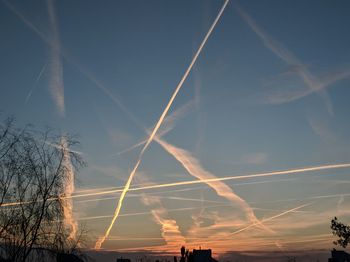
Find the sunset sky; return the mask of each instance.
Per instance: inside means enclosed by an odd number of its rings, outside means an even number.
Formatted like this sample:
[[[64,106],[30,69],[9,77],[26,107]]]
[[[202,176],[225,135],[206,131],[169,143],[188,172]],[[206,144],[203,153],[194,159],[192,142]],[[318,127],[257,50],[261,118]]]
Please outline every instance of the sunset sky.
[[[74,219],[89,231],[88,246],[93,249],[97,240],[104,235],[110,224],[122,190],[138,159],[145,141],[149,136],[214,21],[218,20],[154,139],[144,153],[115,223],[101,250],[178,252],[179,246],[211,248],[218,254],[235,251],[330,249],[335,238],[330,232],[330,221],[335,215],[345,222],[350,222],[350,102],[350,15],[350,2],[345,0],[327,1],[229,1],[225,9],[223,0],[73,1],[10,1],[0,1],[0,117],[15,116],[18,125],[33,124],[38,130],[49,126],[63,133],[76,134],[82,145],[71,149],[78,151],[88,164],[76,174],[75,191],[73,195]]]

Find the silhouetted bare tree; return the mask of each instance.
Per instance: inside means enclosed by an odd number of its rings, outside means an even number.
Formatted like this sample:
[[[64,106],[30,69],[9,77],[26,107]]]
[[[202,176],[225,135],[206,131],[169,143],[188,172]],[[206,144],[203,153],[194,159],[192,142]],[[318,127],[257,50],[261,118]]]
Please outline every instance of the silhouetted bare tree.
[[[333,217],[335,218],[331,220],[331,227],[333,235],[335,235],[339,237],[339,239],[338,240],[333,242],[335,245],[339,245],[344,248],[346,248],[350,241],[350,226],[344,224],[339,221],[338,221],[337,217]]]
[[[79,154],[68,149],[78,143],[73,137],[56,135],[50,130],[43,133],[36,132],[27,127],[23,129],[15,129],[13,119],[7,119],[0,127],[0,256],[14,262],[19,261],[23,262],[32,260],[34,255],[49,250],[51,254],[66,252],[73,252],[82,238],[73,239],[69,238],[69,229],[64,225],[63,209],[65,202],[65,188],[67,180],[72,169],[76,170],[84,164]],[[69,157],[69,163],[66,162]]]

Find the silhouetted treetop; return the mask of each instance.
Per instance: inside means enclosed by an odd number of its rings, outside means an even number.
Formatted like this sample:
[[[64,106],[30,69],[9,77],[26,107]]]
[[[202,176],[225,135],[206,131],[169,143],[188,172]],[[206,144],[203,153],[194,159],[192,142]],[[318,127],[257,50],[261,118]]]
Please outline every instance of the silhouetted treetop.
[[[333,217],[335,218],[331,220],[331,227],[333,235],[337,236],[340,238],[338,240],[333,242],[335,245],[339,245],[344,248],[346,248],[350,241],[350,226],[342,223],[340,221],[339,222],[337,217]]]

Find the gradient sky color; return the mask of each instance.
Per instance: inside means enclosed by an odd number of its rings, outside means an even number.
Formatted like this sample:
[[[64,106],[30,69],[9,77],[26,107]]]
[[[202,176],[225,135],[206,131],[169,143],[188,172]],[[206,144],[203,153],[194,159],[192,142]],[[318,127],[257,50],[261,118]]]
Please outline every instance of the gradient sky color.
[[[348,1],[272,1],[231,1],[227,7],[173,105],[160,133],[165,144],[153,142],[146,152],[131,187],[181,182],[204,178],[227,177],[345,163],[350,163],[350,102],[350,36],[348,32],[350,5]],[[77,174],[76,194],[93,193],[123,187],[142,147],[126,150],[148,137],[145,129],[153,127],[224,2],[215,0],[194,1],[63,1],[0,1],[0,83],[1,87],[0,110],[2,117],[13,115],[21,126],[29,122],[40,128],[47,126],[78,135],[82,145],[78,148],[89,165]],[[103,246],[107,250],[115,250],[177,252],[179,246],[212,248],[218,253],[235,250],[289,250],[315,248],[331,248],[333,239],[329,227],[330,219],[336,215],[346,222],[350,220],[349,208],[350,168],[336,168],[295,174],[222,181],[213,185],[197,184],[142,190],[128,193],[120,217]],[[91,249],[110,223],[119,195],[115,193],[73,198],[75,219],[89,230]],[[245,216],[251,209],[263,225],[255,224]],[[234,193],[245,202],[234,202]]]

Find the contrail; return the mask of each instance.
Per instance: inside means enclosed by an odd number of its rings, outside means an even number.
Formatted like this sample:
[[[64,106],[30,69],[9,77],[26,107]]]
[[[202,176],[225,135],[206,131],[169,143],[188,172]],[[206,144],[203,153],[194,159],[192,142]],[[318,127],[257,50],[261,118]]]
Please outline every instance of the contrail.
[[[129,191],[136,191],[154,189],[173,187],[180,186],[197,184],[201,184],[210,182],[232,180],[243,179],[247,179],[261,177],[267,177],[281,175],[288,175],[300,173],[317,171],[333,169],[346,168],[350,168],[350,163],[343,163],[345,164],[340,164],[326,165],[310,167],[295,169],[286,170],[252,174],[248,175],[235,176],[225,177],[219,177],[210,179],[198,180],[184,181],[169,183],[154,185],[145,186],[130,188]],[[101,195],[117,193],[118,192],[122,192],[121,188],[114,190],[109,190],[101,192],[81,194],[72,196],[72,198],[85,197]]]
[[[103,237],[98,240],[95,245],[95,249],[100,249],[106,238],[109,234],[120,212],[123,202],[125,195],[129,189],[133,178],[141,162],[141,158],[151,142],[152,142],[157,132],[169,110],[174,100],[181,88],[184,82],[187,78],[191,70],[207,41],[207,40],[215,27],[227,5],[230,0],[226,0],[223,5],[217,16],[203,40],[192,60],[179,83],[160,117],[149,137],[149,138],[143,147],[140,153],[137,161],[122,192],[116,209],[115,214],[106,232]]]
[[[223,177],[218,177],[210,179],[198,180],[194,180],[175,182],[171,183],[159,184],[129,188],[129,191],[139,191],[164,188],[181,186],[199,184],[206,184],[209,182],[224,181],[233,180],[248,179],[262,177],[267,177],[283,175],[291,175],[301,173],[312,172],[326,170],[339,169],[346,168],[350,168],[350,163],[344,163],[338,164],[325,165],[309,167],[294,169],[285,170],[250,174],[246,175]],[[95,196],[119,193],[123,191],[123,189],[116,189],[112,190],[107,190],[99,192],[92,193],[78,194],[71,196],[71,198],[78,198]],[[3,203],[0,207],[15,206],[24,203],[22,202],[13,202],[9,203]],[[53,198],[52,200],[57,200]]]
[[[64,196],[67,196],[66,197],[63,201],[63,211],[64,221],[66,225],[70,229],[70,233],[68,237],[68,239],[72,240],[76,240],[76,235],[78,228],[77,222],[75,220],[73,214],[73,202],[71,198],[66,198],[72,196],[72,192],[73,193],[75,188],[74,183],[74,168],[73,168],[70,156],[70,152],[68,148],[67,140],[64,137],[62,140],[62,148],[64,156],[63,161],[64,164],[67,170],[67,175],[64,187]]]
[[[188,152],[180,148],[174,146],[157,137],[154,139],[169,153],[179,161],[182,165],[188,172],[190,174],[195,177],[201,181],[208,181],[207,184],[212,188],[213,188],[218,195],[225,198],[231,202],[231,203],[236,204],[244,210],[247,218],[252,222],[257,225],[263,226],[259,221],[255,215],[253,210],[246,201],[233,192],[231,188],[221,181],[211,181],[217,178],[201,166],[197,159],[196,159]],[[263,228],[267,229],[266,227]]]
[[[163,136],[169,132],[174,128],[174,124],[178,119],[182,117],[192,108],[194,104],[194,100],[190,100],[190,101],[186,103],[174,111],[169,115],[165,118],[161,128],[158,132],[158,137],[162,137]],[[143,140],[134,145],[119,152],[118,154],[123,154],[143,145],[147,142],[147,138]],[[146,130],[145,130],[148,134],[150,133]]]
[[[223,203],[219,201],[210,200],[198,199],[191,198],[177,197],[169,196],[167,197],[163,196],[160,198],[165,199],[171,200],[188,201],[198,202],[217,203]],[[236,186],[247,185],[258,184],[273,183],[280,182],[284,182],[294,180],[292,179],[277,179],[275,180],[258,181],[252,182],[241,183],[233,184]],[[170,190],[159,192],[158,191],[156,195],[163,194],[167,194],[177,192],[189,191],[202,190],[205,188],[203,187],[193,187],[191,188],[180,189],[174,190]],[[93,202],[109,200],[120,198],[117,196],[112,196],[114,197],[95,198],[86,200],[82,200],[75,202],[78,203],[82,203]],[[128,197],[138,197],[141,195],[139,194],[128,194]]]
[[[14,5],[7,0],[3,0],[4,4],[27,26],[35,33],[50,47],[53,59],[51,65],[52,72],[56,72],[55,73],[52,78],[52,84],[58,84],[63,85],[63,81],[62,78],[59,78],[61,69],[61,63],[59,55],[60,55],[67,61],[76,67],[82,75],[83,75],[94,84],[99,89],[118,105],[120,109],[124,112],[136,123],[138,123],[137,119],[133,116],[121,102],[119,99],[91,74],[86,70],[67,53],[61,46],[59,41],[57,25],[53,5],[48,1],[48,6],[50,18],[52,29],[54,33],[52,37],[49,37],[45,34],[34,24],[29,20],[20,12],[16,9]],[[63,88],[55,88],[50,91],[55,90],[55,93],[53,93],[56,104],[60,107],[64,106],[64,99],[62,89]],[[58,85],[56,85],[56,87],[61,87]]]
[[[228,236],[223,236],[221,235],[217,237],[220,239],[211,239],[213,238],[205,239],[197,236],[193,237],[188,237],[185,239],[190,241],[189,243],[186,244],[192,245],[194,243],[190,240],[196,241],[196,246],[201,245],[206,245],[210,243],[212,245],[220,243],[221,246],[224,243],[226,243],[231,240],[232,242],[232,235],[239,234],[237,233],[242,232],[255,225],[252,224],[235,232]],[[267,218],[261,221],[262,222],[267,222],[282,216],[287,215],[287,214],[296,212],[300,209],[304,207],[312,204],[313,203],[308,203],[282,212],[278,214]],[[159,246],[153,247],[145,246],[147,247],[140,247],[135,249],[146,250],[149,248],[157,248],[157,251]],[[117,239],[113,238],[113,240],[119,240],[117,237]]]
[[[190,202],[198,202],[217,203],[221,203],[223,202],[211,200],[205,200],[193,198],[177,197],[168,196],[164,196],[154,195],[153,194],[149,196],[155,197],[156,196],[161,199],[174,200]],[[77,203],[84,203],[91,202],[102,201],[111,200],[119,198],[120,197],[107,197],[105,198],[97,198],[99,199],[93,198],[93,199],[77,201]],[[140,194],[137,194],[133,195],[129,194],[128,196],[133,197],[140,197]],[[145,194],[144,194],[142,195],[147,195]]]
[[[64,95],[63,72],[63,68],[61,59],[60,55],[61,51],[59,35],[58,30],[58,26],[54,6],[53,0],[47,0],[47,2],[49,17],[50,25],[52,33],[51,39],[51,57],[49,67],[50,65],[50,83],[49,81],[50,91],[57,108],[60,115],[64,116],[65,109],[64,100]]]
[[[341,210],[341,205],[344,201],[344,195],[341,195],[339,198],[338,202],[337,203],[337,209],[338,211]]]
[[[168,209],[167,212],[173,212],[188,211],[193,210],[200,209],[203,207],[184,207],[186,208]],[[98,219],[111,218],[114,216],[112,215],[104,215],[100,216],[96,216],[84,217],[77,219],[80,220],[91,220]],[[136,216],[143,215],[148,215],[152,213],[149,211],[145,211],[147,212],[142,212],[130,213],[120,214],[120,217]],[[227,207],[232,205],[230,204],[222,204],[218,205],[211,205],[205,206],[202,208],[210,208]]]
[[[309,204],[304,204],[300,206],[290,209],[281,213],[265,219],[261,220],[262,223],[269,221],[282,216],[292,212],[298,211],[297,210],[307,206],[311,205],[311,203],[307,203]],[[254,226],[256,226],[256,223],[254,223],[250,225],[234,232],[229,236],[231,236],[242,232]]]
[[[219,235],[221,236],[218,236],[219,239],[212,238],[207,240],[203,240],[202,244],[217,243],[218,241],[222,242],[221,241],[225,242],[231,240],[232,240],[232,236],[233,236],[247,230],[248,229],[257,225],[256,223],[253,223],[249,225],[225,236]],[[298,211],[300,209],[307,206],[311,205],[313,203],[307,203],[309,204],[304,204],[299,206],[282,212],[278,214],[264,219],[260,221],[262,223],[267,222],[272,220],[290,213],[294,213]]]
[[[213,205],[209,205],[198,207],[199,206],[191,207],[179,208],[173,209],[169,209],[165,211],[169,213],[175,212],[178,212],[194,210],[203,209],[215,208],[224,207],[230,207],[233,205],[230,203],[226,203],[224,204]],[[85,217],[81,217],[76,220],[82,221],[80,220],[92,220],[99,219],[112,218],[113,216],[113,214],[109,215],[93,216]],[[151,211],[145,211],[147,212],[142,212],[130,213],[120,214],[120,217],[139,216],[143,215],[147,215],[151,214]],[[296,212],[298,211],[294,211],[292,212]],[[260,208],[255,208],[258,209]],[[273,210],[268,210],[271,211]]]
[[[32,88],[27,95],[25,99],[25,104],[27,104],[33,92],[37,86],[38,83],[42,76],[42,75],[44,72],[46,68],[47,64],[45,63],[42,68],[37,77]]]
[[[275,101],[270,101],[276,103],[281,103],[288,102],[299,99],[312,93],[317,92],[324,100],[329,113],[329,114],[333,115],[333,108],[330,97],[325,90],[326,87],[335,82],[341,79],[348,78],[350,75],[350,71],[349,69],[338,72],[336,72],[333,76],[329,76],[325,79],[321,79],[312,75],[304,64],[291,52],[276,41],[270,36],[261,28],[258,25],[252,18],[237,5],[236,7],[239,14],[243,19],[262,41],[265,46],[269,49],[276,55],[288,64],[293,67],[295,74],[296,72],[304,82],[308,88],[307,90],[303,90],[302,92],[298,92],[279,97],[275,97]]]
[[[70,63],[77,68],[80,73],[90,81],[107,96],[133,121],[136,125],[142,129],[144,129],[140,122],[128,109],[121,101],[116,95],[115,95],[105,86],[93,75],[80,64],[70,55],[62,48],[60,47],[58,50],[60,54],[66,61]],[[3,0],[4,4],[27,26],[43,40],[51,49],[55,49],[56,44],[53,39],[48,37],[34,24],[29,20],[20,12],[9,2],[7,0]],[[164,123],[166,120],[164,118]],[[225,0],[228,1],[230,0]]]
[[[283,179],[269,180],[259,181],[249,182],[237,183],[233,184],[236,186],[247,185],[261,184],[277,182],[283,182],[295,180],[295,179],[290,178],[288,179]],[[181,189],[169,190],[157,192],[157,194],[167,194],[175,192],[177,192],[192,191],[205,189],[205,187],[199,186],[197,187],[192,187]],[[102,188],[88,189],[75,191],[75,193],[90,192],[92,191],[103,192],[108,189],[109,190],[115,190],[123,187],[104,187]],[[344,181],[344,183],[350,183],[350,181]],[[95,199],[91,199],[87,201],[95,201]],[[133,196],[138,196],[136,195],[130,195]],[[100,199],[98,200],[102,200],[104,199]],[[129,189],[132,190],[132,189],[133,188]],[[112,198],[115,199],[115,197]]]
[[[20,18],[20,20],[32,30],[45,42],[50,45],[51,45],[51,42],[47,36],[42,32],[30,21],[20,12],[8,1],[7,0],[3,0],[3,3],[16,15]]]
[[[64,114],[64,95],[63,74],[62,63],[60,57],[62,51],[61,49],[56,18],[53,1],[51,0],[47,0],[47,5],[49,16],[49,20],[52,33],[51,37],[48,37],[42,32],[30,21],[23,15],[8,1],[4,0],[3,3],[15,14],[32,30],[46,43],[48,44],[51,50],[49,67],[51,76],[50,81],[50,91],[59,113],[62,117]]]
[[[193,198],[175,197],[162,197],[162,199],[177,200],[189,201],[200,202],[216,203],[220,203],[222,202],[211,200],[197,199]],[[240,183],[235,184],[235,186],[248,185],[264,184],[268,183],[272,183],[290,181],[294,179],[277,179],[275,180],[258,181],[254,182]],[[169,190],[161,192],[157,192],[157,196],[159,194],[167,194],[175,192],[187,191],[191,191],[204,189],[204,187],[194,187],[190,188],[175,190]],[[120,198],[117,196],[113,197],[110,197],[96,198],[84,200],[80,200],[76,202],[78,203],[82,203],[93,202],[115,199]],[[138,197],[141,195],[139,194],[130,194],[127,196],[132,197]],[[132,191],[132,188],[128,189]]]
[[[180,230],[177,224],[176,220],[169,218],[168,212],[162,205],[159,196],[152,196],[142,195],[142,202],[146,205],[151,207],[151,213],[155,222],[161,226],[161,234],[166,244],[170,248],[174,248],[184,244],[185,243],[185,239]]]

